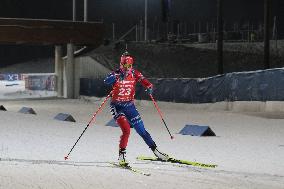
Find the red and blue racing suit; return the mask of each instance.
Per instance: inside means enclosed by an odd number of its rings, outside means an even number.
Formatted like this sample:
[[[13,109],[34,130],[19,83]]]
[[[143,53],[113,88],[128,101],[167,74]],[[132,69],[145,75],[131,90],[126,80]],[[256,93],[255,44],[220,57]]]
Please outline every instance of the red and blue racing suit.
[[[155,143],[148,132],[146,131],[141,117],[134,104],[135,88],[137,82],[141,83],[143,87],[148,88],[146,89],[152,88],[152,84],[138,71],[133,69],[129,71],[125,72],[121,69],[118,69],[107,76],[104,81],[105,83],[113,86],[112,95],[110,106],[110,110],[116,122],[120,127],[122,131],[122,134],[120,138],[120,143],[119,145],[120,149],[125,149],[127,146],[128,140],[130,133],[130,127],[133,127],[136,131],[143,139],[148,146],[152,149],[156,147]]]

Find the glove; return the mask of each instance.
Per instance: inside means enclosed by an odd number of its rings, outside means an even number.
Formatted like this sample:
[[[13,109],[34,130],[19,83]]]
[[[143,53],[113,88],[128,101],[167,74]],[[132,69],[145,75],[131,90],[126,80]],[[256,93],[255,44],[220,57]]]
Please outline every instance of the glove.
[[[150,95],[152,95],[153,91],[153,89],[151,88],[147,88],[145,91]]]

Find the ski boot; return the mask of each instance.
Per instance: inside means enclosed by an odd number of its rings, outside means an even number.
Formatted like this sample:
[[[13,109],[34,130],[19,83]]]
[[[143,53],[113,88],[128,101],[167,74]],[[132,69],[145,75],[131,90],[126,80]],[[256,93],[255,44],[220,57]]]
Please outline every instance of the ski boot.
[[[159,159],[163,161],[168,161],[170,159],[169,155],[161,152],[157,149],[157,147],[153,148],[152,149],[152,150],[155,156]]]
[[[119,159],[119,165],[122,166],[128,166],[129,163],[126,161],[126,150],[127,149],[123,148],[119,150],[119,156],[118,161]]]

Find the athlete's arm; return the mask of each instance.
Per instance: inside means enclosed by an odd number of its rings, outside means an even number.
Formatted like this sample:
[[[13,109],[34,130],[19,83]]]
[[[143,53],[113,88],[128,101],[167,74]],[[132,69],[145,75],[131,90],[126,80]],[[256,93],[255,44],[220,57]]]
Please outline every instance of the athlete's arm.
[[[104,84],[105,83],[108,85],[113,85],[116,81],[118,77],[118,73],[114,72],[112,72],[109,74],[108,75],[104,80]]]
[[[141,83],[144,88],[148,89],[152,88],[151,89],[153,88],[153,84],[138,71],[136,70],[135,69],[134,73],[136,80]]]
[[[115,83],[116,79],[115,73],[113,72],[111,73],[104,79],[104,83],[108,84],[106,85],[111,85]]]

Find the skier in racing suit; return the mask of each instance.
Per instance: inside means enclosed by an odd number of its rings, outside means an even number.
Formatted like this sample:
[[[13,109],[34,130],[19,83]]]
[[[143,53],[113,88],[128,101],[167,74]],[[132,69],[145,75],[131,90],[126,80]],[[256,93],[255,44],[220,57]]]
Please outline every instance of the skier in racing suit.
[[[157,158],[164,160],[168,160],[170,158],[167,154],[160,152],[157,148],[157,146],[150,135],[145,129],[144,125],[139,113],[136,108],[134,104],[135,88],[137,82],[141,83],[143,87],[145,87],[147,93],[152,94],[152,90],[153,86],[140,72],[132,68],[134,62],[133,57],[126,51],[121,57],[120,64],[120,68],[115,71],[110,73],[104,80],[105,83],[113,86],[111,97],[110,110],[112,115],[116,122],[121,128],[122,134],[120,138],[119,149],[119,156],[118,160],[120,165],[126,165],[128,164],[125,158],[126,153],[126,149],[130,133],[130,127],[133,127],[153,152]]]

